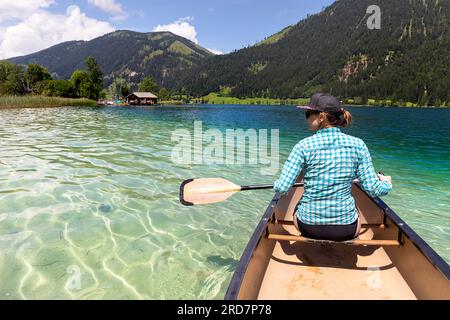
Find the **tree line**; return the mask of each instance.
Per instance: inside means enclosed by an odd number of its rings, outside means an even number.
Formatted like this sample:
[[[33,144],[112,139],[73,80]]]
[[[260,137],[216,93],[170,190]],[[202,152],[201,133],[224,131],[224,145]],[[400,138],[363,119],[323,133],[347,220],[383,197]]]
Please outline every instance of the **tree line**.
[[[148,76],[144,77],[140,83],[134,83],[128,82],[124,79],[120,77],[114,79],[112,83],[106,88],[106,95],[110,97],[117,98],[124,98],[133,92],[137,91],[142,92],[150,92],[158,96],[159,100],[168,100],[172,98],[172,93],[165,88],[160,86],[154,78]]]
[[[13,64],[7,61],[0,61],[0,95],[41,95],[53,97],[78,98],[86,98],[96,100],[103,96],[103,74],[96,60],[92,57],[88,57],[85,61],[87,69],[74,71],[70,79],[66,80],[62,79],[53,79],[48,69],[38,64],[30,64],[27,66]]]
[[[121,78],[115,79],[111,85],[104,91],[103,82],[103,74],[95,58],[89,56],[85,61],[87,69],[74,71],[69,79],[53,79],[48,69],[38,64],[29,64],[28,66],[18,65],[6,61],[0,61],[0,95],[39,95],[53,97],[76,98],[85,98],[96,100],[108,96],[112,98],[124,98],[134,91],[151,92],[155,94],[162,100],[170,100],[171,94],[166,88],[161,88],[153,78],[145,76],[139,84],[129,83]]]

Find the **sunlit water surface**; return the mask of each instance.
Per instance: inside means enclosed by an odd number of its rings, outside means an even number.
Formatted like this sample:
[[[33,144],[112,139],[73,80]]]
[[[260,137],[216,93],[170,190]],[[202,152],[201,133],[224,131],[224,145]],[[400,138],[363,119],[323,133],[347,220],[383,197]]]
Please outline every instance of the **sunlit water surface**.
[[[225,129],[280,129],[280,168],[297,141],[311,134],[306,130],[303,113],[292,107],[280,106],[179,106],[181,107],[120,108],[0,109],[0,299],[222,299],[233,272],[252,232],[273,195],[272,191],[255,191],[235,195],[226,202],[206,206],[184,207],[178,202],[178,187],[183,180],[193,177],[224,177],[238,184],[272,183],[280,172],[267,176],[261,175],[261,165],[173,164],[171,154],[177,143],[170,138],[176,129],[185,129],[194,134],[194,121],[202,121],[204,131],[210,128],[220,129],[225,135]],[[372,154],[376,169],[394,177],[394,191],[383,199],[448,262],[450,258],[450,227],[449,223],[450,193],[450,143],[449,134],[450,110],[422,109],[350,108],[356,120],[349,133],[364,139]]]

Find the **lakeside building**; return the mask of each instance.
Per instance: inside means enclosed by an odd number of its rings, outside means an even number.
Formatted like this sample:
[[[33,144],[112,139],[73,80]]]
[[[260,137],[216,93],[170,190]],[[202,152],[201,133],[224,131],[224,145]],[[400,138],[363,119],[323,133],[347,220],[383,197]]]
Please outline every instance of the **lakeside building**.
[[[152,93],[150,92],[133,92],[133,93],[127,96],[126,98],[129,105],[153,105],[158,103],[158,97]]]

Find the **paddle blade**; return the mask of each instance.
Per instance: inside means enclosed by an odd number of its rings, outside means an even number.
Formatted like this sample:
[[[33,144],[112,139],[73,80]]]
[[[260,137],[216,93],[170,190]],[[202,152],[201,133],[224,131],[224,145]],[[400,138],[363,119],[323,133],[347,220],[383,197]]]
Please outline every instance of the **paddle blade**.
[[[241,187],[223,178],[203,178],[199,179],[191,179],[183,182],[180,187],[180,202],[184,205],[188,206],[215,203],[224,201],[230,197],[235,193],[241,191]]]

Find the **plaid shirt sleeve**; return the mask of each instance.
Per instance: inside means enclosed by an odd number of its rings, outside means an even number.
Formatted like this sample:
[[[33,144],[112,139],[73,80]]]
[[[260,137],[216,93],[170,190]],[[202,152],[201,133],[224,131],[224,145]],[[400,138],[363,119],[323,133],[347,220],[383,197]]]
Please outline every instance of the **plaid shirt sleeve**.
[[[283,167],[280,178],[275,182],[274,189],[276,192],[285,193],[289,192],[295,183],[297,178],[301,172],[305,162],[303,149],[299,143],[295,146]]]
[[[359,181],[363,189],[367,192],[372,196],[382,196],[387,195],[392,188],[392,185],[388,182],[379,180],[375,172],[372,162],[371,156],[369,151],[366,145],[364,143],[360,160],[358,166],[356,174]]]

